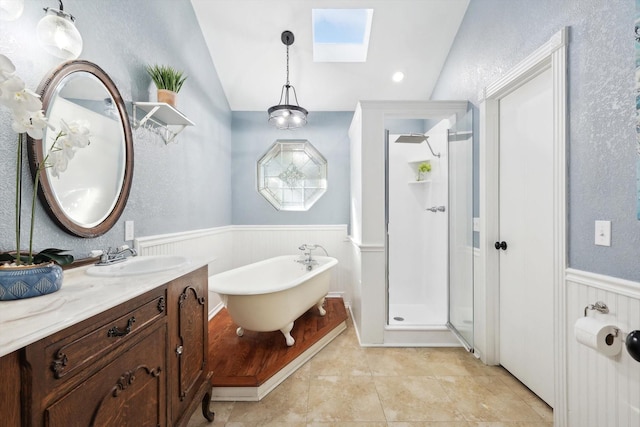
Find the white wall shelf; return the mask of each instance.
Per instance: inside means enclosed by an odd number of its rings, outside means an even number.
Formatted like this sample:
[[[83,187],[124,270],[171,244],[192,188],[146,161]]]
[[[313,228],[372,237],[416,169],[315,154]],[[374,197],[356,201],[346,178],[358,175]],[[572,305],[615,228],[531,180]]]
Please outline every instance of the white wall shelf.
[[[133,102],[133,109],[134,128],[144,127],[150,130],[154,131],[162,136],[166,144],[172,142],[181,131],[187,126],[192,126],[195,124],[178,110],[167,103],[155,102]],[[138,120],[137,113],[138,108],[145,114],[142,119]]]

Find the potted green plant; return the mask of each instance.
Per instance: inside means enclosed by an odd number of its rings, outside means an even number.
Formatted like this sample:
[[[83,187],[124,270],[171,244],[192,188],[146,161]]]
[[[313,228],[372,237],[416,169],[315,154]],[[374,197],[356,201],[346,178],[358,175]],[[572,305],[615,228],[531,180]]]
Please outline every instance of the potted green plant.
[[[417,181],[421,181],[424,179],[424,175],[432,170],[432,167],[430,161],[426,161],[419,164],[417,169],[418,173],[418,174],[416,178]]]
[[[35,222],[35,208],[40,175],[45,168],[51,167],[53,176],[65,171],[68,162],[73,156],[76,149],[86,147],[89,143],[89,134],[88,123],[84,121],[61,122],[62,129],[57,134],[46,156],[38,166],[34,181],[34,188],[31,200],[31,212],[28,251],[21,251],[22,172],[23,148],[26,133],[34,139],[42,139],[44,127],[54,128],[48,122],[42,110],[42,103],[37,95],[25,88],[25,84],[15,73],[15,66],[8,57],[0,54],[0,105],[5,107],[11,112],[12,128],[18,135],[16,149],[16,174],[15,223],[16,251],[0,253],[0,301],[25,298],[51,293],[60,289],[62,282],[62,270],[60,266],[73,261],[73,256],[64,254],[65,250],[50,248],[33,253],[33,238]]]
[[[157,64],[147,66],[147,71],[154,83],[157,89],[157,98],[158,102],[164,102],[174,107],[176,106],[176,95],[181,89],[187,77],[183,73],[170,66]]]

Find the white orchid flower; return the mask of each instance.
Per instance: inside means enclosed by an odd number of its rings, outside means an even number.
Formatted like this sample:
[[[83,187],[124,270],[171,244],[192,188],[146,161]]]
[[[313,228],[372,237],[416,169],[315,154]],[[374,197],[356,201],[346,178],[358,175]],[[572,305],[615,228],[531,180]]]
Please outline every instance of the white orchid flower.
[[[51,175],[55,177],[59,177],[60,173],[64,172],[67,168],[68,164],[68,158],[61,149],[57,151],[52,151],[48,156],[47,164],[46,166],[50,168]]]
[[[75,120],[67,123],[61,118],[61,122],[62,132],[70,139],[70,144],[74,146],[79,148],[83,148],[89,145],[90,131],[90,123],[86,120]]]
[[[13,118],[12,129],[18,133],[22,133],[27,132],[29,136],[35,139],[42,139],[43,135],[43,129],[49,125],[42,110],[36,111],[20,111],[14,112]]]
[[[0,54],[0,82],[7,80],[11,76],[13,76],[16,70],[15,66],[9,58],[4,55]]]
[[[25,83],[19,77],[15,76],[11,76],[0,83],[0,105],[4,105],[8,108],[13,109],[13,104],[15,97],[16,93],[23,91],[25,88]]]
[[[15,113],[22,112],[34,112],[42,110],[42,103],[38,95],[31,91],[26,88],[18,92],[15,92],[8,100],[8,105]]]
[[[69,160],[73,158],[75,153],[75,146],[73,141],[71,137],[62,131],[56,141],[54,146],[50,149],[53,151],[61,151],[64,156]]]

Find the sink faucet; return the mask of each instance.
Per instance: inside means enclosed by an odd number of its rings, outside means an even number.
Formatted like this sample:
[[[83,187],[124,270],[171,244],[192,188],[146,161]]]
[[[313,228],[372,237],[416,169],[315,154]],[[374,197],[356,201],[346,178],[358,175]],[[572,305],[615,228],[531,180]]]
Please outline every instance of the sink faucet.
[[[110,248],[103,252],[100,258],[100,261],[95,264],[99,266],[102,265],[108,265],[124,261],[129,257],[137,256],[137,251],[134,249],[126,245],[124,245],[116,249]]]
[[[312,251],[320,247],[325,253],[328,257],[328,253],[325,248],[320,245],[316,244],[303,244],[297,249],[304,251],[303,258],[296,260],[298,262],[306,266],[308,270],[312,270],[313,266],[318,264],[318,262],[312,258]]]

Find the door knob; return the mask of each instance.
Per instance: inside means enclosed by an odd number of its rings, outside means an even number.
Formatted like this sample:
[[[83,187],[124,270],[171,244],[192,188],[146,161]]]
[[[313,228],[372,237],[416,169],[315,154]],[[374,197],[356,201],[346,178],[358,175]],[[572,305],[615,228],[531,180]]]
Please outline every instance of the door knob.
[[[501,250],[499,249],[506,250],[507,248],[507,243],[504,241],[500,242],[495,242],[494,246],[496,250]]]

